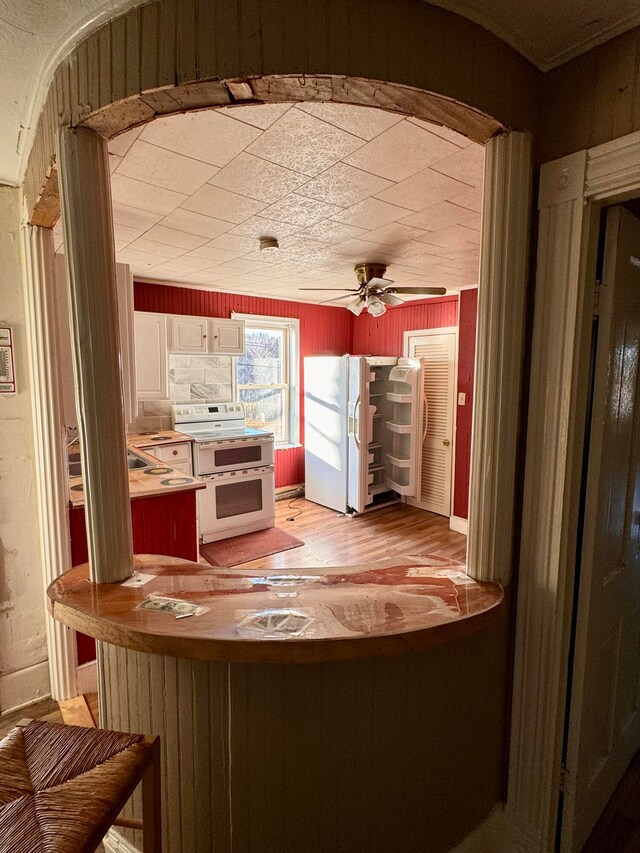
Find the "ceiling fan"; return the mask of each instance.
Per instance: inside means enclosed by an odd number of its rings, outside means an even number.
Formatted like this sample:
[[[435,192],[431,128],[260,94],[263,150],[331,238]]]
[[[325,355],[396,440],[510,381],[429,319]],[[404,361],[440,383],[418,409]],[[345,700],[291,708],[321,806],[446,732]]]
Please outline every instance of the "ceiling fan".
[[[398,297],[397,294],[425,295],[442,295],[446,294],[446,288],[418,286],[414,287],[404,287],[395,285],[393,281],[383,278],[387,268],[384,264],[369,263],[359,263],[354,268],[358,283],[358,288],[299,288],[299,290],[313,291],[344,290],[348,295],[333,298],[325,302],[338,302],[344,299],[351,299],[344,306],[358,317],[365,308],[375,317],[381,316],[386,312],[387,308],[403,304],[404,300]],[[356,293],[355,298],[350,295]]]

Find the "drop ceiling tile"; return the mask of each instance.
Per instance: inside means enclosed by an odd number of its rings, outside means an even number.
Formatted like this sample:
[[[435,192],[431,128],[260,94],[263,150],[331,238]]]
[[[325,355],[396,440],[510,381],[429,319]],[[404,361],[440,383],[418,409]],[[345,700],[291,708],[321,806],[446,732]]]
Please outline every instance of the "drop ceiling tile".
[[[189,198],[187,195],[170,190],[153,186],[125,176],[114,173],[111,178],[112,197],[114,202],[126,205],[153,213],[168,214]]]
[[[118,262],[129,264],[134,273],[146,270],[158,264],[159,260],[158,256],[140,251],[134,250],[129,246],[119,253]]]
[[[266,202],[272,203],[277,201],[287,194],[295,190],[307,181],[307,177],[247,153],[243,152],[215,175],[209,182],[213,185],[248,197]]]
[[[249,219],[231,230],[230,234],[247,237],[251,237],[258,241],[263,237],[274,237],[279,240],[300,230],[299,226],[280,221],[271,220],[261,216],[256,216]]]
[[[286,102],[285,104],[241,105],[220,108],[217,112],[222,115],[247,123],[253,126],[264,130],[271,126],[273,123],[293,106]]]
[[[259,260],[255,260],[243,258],[237,258],[226,262],[225,262],[218,267],[221,271],[224,270],[231,272],[233,274],[237,274],[249,272],[266,271],[264,267],[264,263]]]
[[[125,132],[108,141],[108,152],[123,158],[133,143],[138,137],[145,127],[145,125],[141,125]]]
[[[169,274],[174,274],[180,276],[184,276],[205,270],[212,263],[206,259],[192,257],[184,255],[179,257],[157,265],[154,268],[153,272],[159,271]]]
[[[423,170],[430,165],[459,150],[457,146],[409,122],[403,122],[394,126],[363,146],[356,152],[345,158],[345,163],[393,181],[402,181]]]
[[[365,233],[365,229],[352,225],[327,219],[315,223],[307,228],[299,232],[299,236],[311,238],[329,244],[360,236]]]
[[[355,263],[366,262],[374,263],[379,262],[389,264],[397,259],[392,250],[389,246],[379,247],[358,239],[354,239],[337,244],[333,247],[336,254],[346,257]]]
[[[431,233],[430,238],[433,244],[444,248],[464,244],[465,242],[479,244],[480,240],[480,232],[468,228],[460,225],[454,225]]]
[[[442,174],[447,175],[465,184],[478,188],[482,187],[484,168],[484,146],[472,143],[465,148],[452,154],[432,165],[432,169]]]
[[[242,255],[255,250],[258,244],[256,240],[248,237],[243,237],[230,233],[226,233],[207,243],[207,246],[213,249],[220,249],[230,253],[235,257]]]
[[[364,232],[360,237],[361,239],[369,242],[394,245],[396,246],[401,245],[409,240],[417,240],[425,236],[426,232],[418,228],[407,225],[400,222],[392,222],[373,230]]]
[[[452,225],[459,224],[470,217],[476,214],[464,208],[445,200],[428,206],[423,209],[408,216],[402,220],[402,224],[418,229],[422,229],[427,232]],[[415,239],[421,239],[417,235]]]
[[[482,212],[482,189],[465,186],[460,192],[455,195],[450,197],[450,201],[462,207],[480,213]]]
[[[344,207],[350,206],[391,186],[392,182],[342,163],[337,163],[299,189],[298,194],[317,199],[332,204]]]
[[[150,240],[186,250],[193,249],[201,246],[207,242],[207,238],[200,236],[191,234],[159,224],[154,226],[146,232],[145,237]]]
[[[265,203],[207,184],[200,189],[182,204],[182,208],[188,210],[212,217],[217,217],[238,224],[258,213],[266,207]]]
[[[117,174],[125,175],[155,186],[162,187],[189,195],[195,192],[219,171],[217,167],[148,143],[142,140],[136,140],[118,167]]]
[[[124,158],[113,154],[108,155],[109,164],[109,168],[110,174],[113,174],[123,159]]]
[[[288,222],[301,227],[307,227],[318,221],[329,217],[341,211],[339,207],[314,199],[299,195],[295,193],[290,193],[278,202],[267,208],[264,212],[266,217],[278,221]]]
[[[145,211],[126,205],[113,202],[113,220],[116,224],[134,228],[146,231],[162,219],[162,215]]]
[[[261,134],[260,130],[245,123],[228,117],[215,110],[205,110],[159,118],[146,125],[141,135],[144,141],[215,166],[223,167]]]
[[[372,230],[404,217],[410,212],[406,208],[397,206],[374,198],[369,198],[333,216],[335,220],[358,226],[368,230]]]
[[[221,263],[232,259],[237,256],[233,252],[215,247],[210,245],[204,245],[192,251],[189,255],[195,258],[204,258],[209,259],[209,266],[213,266],[215,262]]]
[[[249,152],[269,161],[310,176],[315,176],[350,154],[362,145],[362,140],[297,109],[291,109],[263,133],[261,137],[249,146]]]
[[[451,198],[465,189],[465,185],[445,175],[436,172],[428,168],[413,176],[376,195],[380,200],[399,205],[417,211],[436,203]]]
[[[164,258],[168,259],[177,257],[184,254],[184,249],[156,242],[143,237],[130,244],[129,249],[156,257],[156,263],[158,263]]]
[[[228,270],[224,270],[214,265],[205,268],[201,274],[206,276],[210,282],[214,282],[225,281],[232,277],[232,271]]]
[[[372,139],[394,125],[404,120],[403,116],[373,108],[355,105],[334,103],[309,103],[297,104],[297,109],[302,110],[318,118],[368,141]]]
[[[114,237],[116,241],[121,244],[121,248],[139,238],[144,233],[144,229],[130,227],[121,225],[117,223],[114,223]]]
[[[229,230],[232,226],[231,223],[180,208],[163,218],[161,225],[191,234],[211,239],[215,238]]]
[[[408,117],[407,121],[414,124],[419,127],[444,139],[461,148],[467,147],[470,143],[470,139],[459,133],[446,127],[429,122],[413,117]]]
[[[281,254],[285,253],[300,257],[312,257],[317,260],[321,258],[331,258],[331,253],[329,247],[324,243],[316,239],[309,238],[302,232],[298,232],[297,234],[286,237],[280,243]]]

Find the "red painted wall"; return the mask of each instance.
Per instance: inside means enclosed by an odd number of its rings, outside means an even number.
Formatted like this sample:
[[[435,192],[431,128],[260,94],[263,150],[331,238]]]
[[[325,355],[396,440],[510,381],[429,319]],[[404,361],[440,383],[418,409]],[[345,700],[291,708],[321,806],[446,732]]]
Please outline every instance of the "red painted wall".
[[[351,352],[354,315],[340,307],[319,306],[289,301],[144,283],[135,281],[134,294],[135,310],[200,316],[229,317],[232,311],[262,315],[297,318],[300,322],[300,363],[302,372],[305,355],[339,355]],[[281,450],[276,451],[275,470],[276,487],[304,483],[304,447]],[[301,444],[303,442],[304,411],[303,384],[301,380],[300,389]]]
[[[364,311],[355,321],[353,329],[353,354],[398,356],[404,353],[403,331],[456,326],[458,321],[458,296],[446,296],[423,301],[414,301],[387,311],[382,317],[376,318]]]
[[[457,393],[465,392],[467,401],[464,406],[457,405],[456,416],[456,434],[453,513],[460,518],[468,518],[469,479],[471,447],[472,415],[474,387],[477,305],[477,289],[460,291],[459,316],[459,329],[458,376]]]
[[[196,509],[196,490],[190,490],[131,500],[131,511],[134,554],[159,554],[194,561],[198,560]],[[89,561],[84,507],[73,507],[69,513],[72,566],[79,565]],[[76,635],[79,666],[95,659],[95,640],[77,631]]]

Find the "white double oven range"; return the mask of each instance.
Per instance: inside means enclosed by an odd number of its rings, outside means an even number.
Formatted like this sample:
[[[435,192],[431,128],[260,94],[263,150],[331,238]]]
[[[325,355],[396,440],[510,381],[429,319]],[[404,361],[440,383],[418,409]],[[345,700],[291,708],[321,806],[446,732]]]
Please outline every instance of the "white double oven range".
[[[241,402],[225,403],[205,403],[172,405],[172,418],[175,429],[193,438],[193,474],[206,482],[206,488],[198,492],[198,514],[200,543],[206,543],[271,527],[275,525],[274,442],[273,432],[246,426],[244,406]]]

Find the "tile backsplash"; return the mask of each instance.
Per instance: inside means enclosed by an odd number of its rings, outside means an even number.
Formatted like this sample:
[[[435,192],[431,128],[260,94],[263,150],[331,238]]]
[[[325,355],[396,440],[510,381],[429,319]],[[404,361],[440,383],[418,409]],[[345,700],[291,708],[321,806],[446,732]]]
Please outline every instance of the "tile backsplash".
[[[223,402],[232,400],[233,361],[231,356],[205,355],[191,355],[169,354],[169,394],[171,399],[177,402],[184,402],[192,400],[210,400]]]
[[[138,401],[138,416],[132,427],[134,431],[141,432],[171,428],[171,403],[205,400],[224,402],[233,400],[233,359],[229,356],[169,354],[169,400]]]

